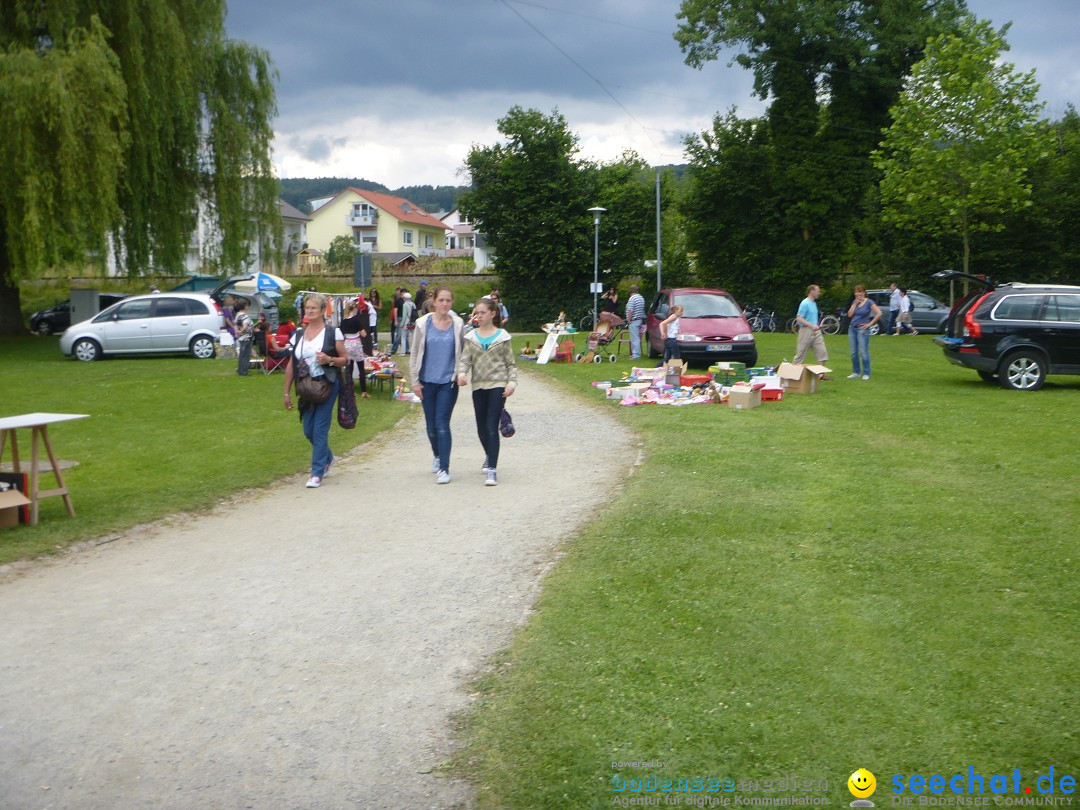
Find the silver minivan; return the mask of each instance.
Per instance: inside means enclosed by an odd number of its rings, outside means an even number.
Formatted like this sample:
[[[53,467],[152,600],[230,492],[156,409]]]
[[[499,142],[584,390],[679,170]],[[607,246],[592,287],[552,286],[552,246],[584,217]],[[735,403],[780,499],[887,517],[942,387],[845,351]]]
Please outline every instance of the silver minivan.
[[[62,335],[59,342],[61,352],[82,361],[93,361],[110,354],[189,353],[200,359],[210,359],[216,355],[216,343],[223,325],[222,311],[215,301],[205,294],[169,292],[134,296],[117,303],[88,320],[71,326]]]

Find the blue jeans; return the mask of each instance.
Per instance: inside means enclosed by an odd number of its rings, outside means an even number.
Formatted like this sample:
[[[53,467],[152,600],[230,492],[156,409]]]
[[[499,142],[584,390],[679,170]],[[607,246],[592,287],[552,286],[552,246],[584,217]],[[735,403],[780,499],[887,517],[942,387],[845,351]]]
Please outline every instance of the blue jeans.
[[[887,333],[892,336],[895,332],[900,313],[900,310],[895,310],[889,309],[889,317]]]
[[[304,436],[312,443],[311,476],[322,478],[332,458],[328,438],[329,430],[335,413],[337,396],[340,389],[340,378],[334,384],[329,398],[324,402],[317,405],[306,405],[301,413]]]
[[[848,332],[852,363],[853,373],[865,375],[870,375],[871,371],[869,348],[870,334],[869,329],[858,327],[850,327]],[[860,368],[860,358],[861,360],[861,371]]]
[[[422,382],[422,403],[425,416],[427,434],[430,442],[433,454],[439,458],[439,468],[448,472],[452,441],[450,426],[451,417],[459,392],[458,386],[453,381],[441,384]]]
[[[497,467],[500,448],[500,437],[499,426],[501,414],[504,406],[503,387],[488,389],[473,389],[472,396],[474,407],[478,436],[485,452],[487,466],[492,469]]]
[[[664,347],[663,364],[666,364],[669,359],[681,359],[680,349],[676,338],[665,338],[664,343]]]
[[[631,347],[631,355],[633,359],[641,358],[641,341],[642,331],[645,321],[642,319],[635,319],[630,321],[629,327]]]

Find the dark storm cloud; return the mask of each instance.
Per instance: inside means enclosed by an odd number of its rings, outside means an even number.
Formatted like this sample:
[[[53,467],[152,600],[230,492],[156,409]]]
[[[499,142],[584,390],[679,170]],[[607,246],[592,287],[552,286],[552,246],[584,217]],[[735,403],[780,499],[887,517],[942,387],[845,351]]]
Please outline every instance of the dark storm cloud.
[[[687,67],[673,37],[679,0],[593,0],[588,4],[559,0],[328,0],[231,0],[227,24],[230,34],[269,51],[279,71],[278,155],[318,164],[348,154],[339,139],[346,129],[360,161],[371,159],[373,166],[357,167],[355,173],[417,172],[399,182],[452,182],[470,143],[493,141],[495,121],[516,103],[548,111],[559,106],[573,130],[596,144],[606,137],[609,154],[620,134],[648,160],[677,162],[682,159],[681,137],[705,128],[714,113],[735,106],[746,116],[760,111],[762,101],[752,98],[750,74],[722,59],[699,71]],[[1000,25],[1013,19],[1008,58],[1024,70],[1036,66],[1049,114],[1056,117],[1077,91],[1080,56],[1074,33],[1080,26],[1080,4],[1074,0],[1030,0],[1021,6],[1010,0],[968,0],[971,11]],[[409,159],[393,157],[398,147],[409,149]]]

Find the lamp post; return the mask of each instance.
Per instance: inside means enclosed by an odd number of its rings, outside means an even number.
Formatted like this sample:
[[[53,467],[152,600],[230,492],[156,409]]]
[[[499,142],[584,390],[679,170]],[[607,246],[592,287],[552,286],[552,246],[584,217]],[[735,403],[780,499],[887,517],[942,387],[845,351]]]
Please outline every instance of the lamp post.
[[[598,267],[598,242],[599,228],[602,214],[606,212],[607,209],[597,206],[587,210],[593,214],[594,222],[594,270],[593,293],[594,298],[593,317],[593,331],[596,331],[598,316],[598,292],[599,288]]]

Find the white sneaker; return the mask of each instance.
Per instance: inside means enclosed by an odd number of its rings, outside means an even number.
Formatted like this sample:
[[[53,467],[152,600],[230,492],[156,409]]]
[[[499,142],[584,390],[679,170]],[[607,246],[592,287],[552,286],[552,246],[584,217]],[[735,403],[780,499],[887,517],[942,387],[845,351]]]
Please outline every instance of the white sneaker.
[[[431,469],[431,473],[438,473],[440,470],[440,460],[437,456],[433,458]]]
[[[486,477],[485,486],[497,486],[496,469],[487,469]]]
[[[482,465],[481,470],[482,473],[487,474],[492,468],[488,467],[488,462],[486,458]]]
[[[336,456],[332,455],[329,463],[325,466],[322,477],[327,477],[329,473],[331,468],[336,461]]]
[[[861,376],[863,380],[870,380],[870,376],[869,374],[865,374]]]
[[[437,484],[447,484],[451,482],[451,477],[447,470],[441,470],[437,472],[436,481]]]
[[[306,484],[306,488],[318,488],[321,484],[321,478],[317,476],[311,476]]]
[[[861,376],[857,373],[853,373],[847,376],[848,379],[857,379]]]

